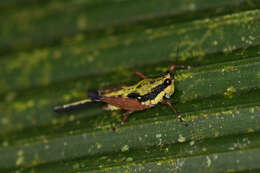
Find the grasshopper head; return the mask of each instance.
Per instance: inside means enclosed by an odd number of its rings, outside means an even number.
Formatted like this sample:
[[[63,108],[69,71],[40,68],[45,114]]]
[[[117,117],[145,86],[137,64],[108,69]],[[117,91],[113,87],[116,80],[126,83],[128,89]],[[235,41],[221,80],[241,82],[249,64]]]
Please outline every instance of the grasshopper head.
[[[165,86],[165,91],[164,89],[165,95],[166,98],[170,98],[170,97],[174,92],[174,81],[175,69],[188,69],[192,68],[190,66],[176,65],[172,65],[166,73],[163,78],[164,82],[163,83]]]
[[[174,87],[175,89],[174,82],[174,72],[173,74],[174,69],[174,65],[172,65],[168,71],[166,73],[163,78],[163,84],[165,88],[164,91],[165,92],[165,96],[166,98],[170,98],[170,97],[174,92]]]

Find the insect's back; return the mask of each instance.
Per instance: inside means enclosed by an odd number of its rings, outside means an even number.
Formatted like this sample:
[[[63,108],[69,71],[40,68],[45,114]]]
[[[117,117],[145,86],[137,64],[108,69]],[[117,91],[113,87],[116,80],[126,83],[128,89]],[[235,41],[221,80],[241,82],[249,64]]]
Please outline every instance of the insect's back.
[[[134,85],[128,86],[124,86],[120,89],[119,90],[104,94],[104,96],[109,97],[119,97],[135,99],[136,100],[144,105],[154,105],[161,101],[165,95],[170,96],[174,91],[174,85],[173,81],[170,76],[170,74],[165,74],[167,75],[157,78],[148,78],[141,81]],[[171,83],[165,83],[166,78]]]
[[[140,95],[144,95],[151,92],[152,89],[156,86],[160,84],[161,84],[161,76],[160,78],[152,79],[151,78],[145,79],[141,81],[134,85],[128,86],[124,86],[120,89],[119,90],[104,94],[104,96],[112,96],[129,97],[127,96],[132,94],[130,93],[138,93]]]

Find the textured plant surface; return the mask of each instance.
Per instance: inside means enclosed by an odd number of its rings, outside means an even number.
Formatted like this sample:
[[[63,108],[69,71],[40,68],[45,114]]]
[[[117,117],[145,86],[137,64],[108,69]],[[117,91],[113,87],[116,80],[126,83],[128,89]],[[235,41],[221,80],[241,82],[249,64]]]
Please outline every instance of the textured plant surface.
[[[260,172],[260,15],[260,2],[256,0],[194,0],[190,1],[176,0],[122,0],[74,0],[1,0],[0,6],[0,172],[113,172]],[[153,78],[165,72],[171,64],[191,65],[193,69],[185,70],[178,70],[176,76],[176,91],[170,100],[189,125],[185,127],[168,107],[160,104],[154,108],[132,114],[124,125],[115,131],[110,130],[120,123],[123,111],[107,112],[101,110],[102,104],[98,104],[82,110],[58,115],[51,110],[53,106],[86,98],[88,90],[108,88],[123,84],[133,84],[140,79],[134,75],[135,69]]]

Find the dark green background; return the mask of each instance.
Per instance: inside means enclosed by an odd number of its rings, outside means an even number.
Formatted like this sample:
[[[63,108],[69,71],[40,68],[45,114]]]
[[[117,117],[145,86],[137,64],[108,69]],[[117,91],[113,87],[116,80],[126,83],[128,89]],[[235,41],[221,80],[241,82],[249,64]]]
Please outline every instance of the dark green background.
[[[119,0],[1,0],[0,6],[0,172],[7,172],[151,172],[260,172],[260,18],[259,1],[251,0]],[[165,72],[171,64],[191,65],[191,70],[178,70],[176,78],[176,92],[170,99],[189,126],[184,127],[169,108],[160,104],[154,108],[132,114],[124,126],[117,128],[115,132],[110,130],[119,124],[124,111],[107,112],[101,110],[102,104],[95,105],[87,109],[60,115],[52,111],[53,106],[87,98],[87,90],[103,89],[123,84],[132,84],[140,80],[134,73],[136,69],[151,77],[155,77]]]

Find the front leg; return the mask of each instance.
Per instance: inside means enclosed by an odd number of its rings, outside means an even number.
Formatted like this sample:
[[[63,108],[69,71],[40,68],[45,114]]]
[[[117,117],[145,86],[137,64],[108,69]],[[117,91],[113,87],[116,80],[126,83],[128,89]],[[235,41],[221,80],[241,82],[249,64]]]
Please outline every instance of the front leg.
[[[182,118],[173,106],[170,101],[166,100],[164,100],[160,103],[166,104],[175,112],[180,122],[183,122],[186,127],[188,126],[188,124],[184,122]]]
[[[169,71],[168,72],[170,73],[175,71],[175,69],[191,69],[191,66],[177,65],[171,65]]]

